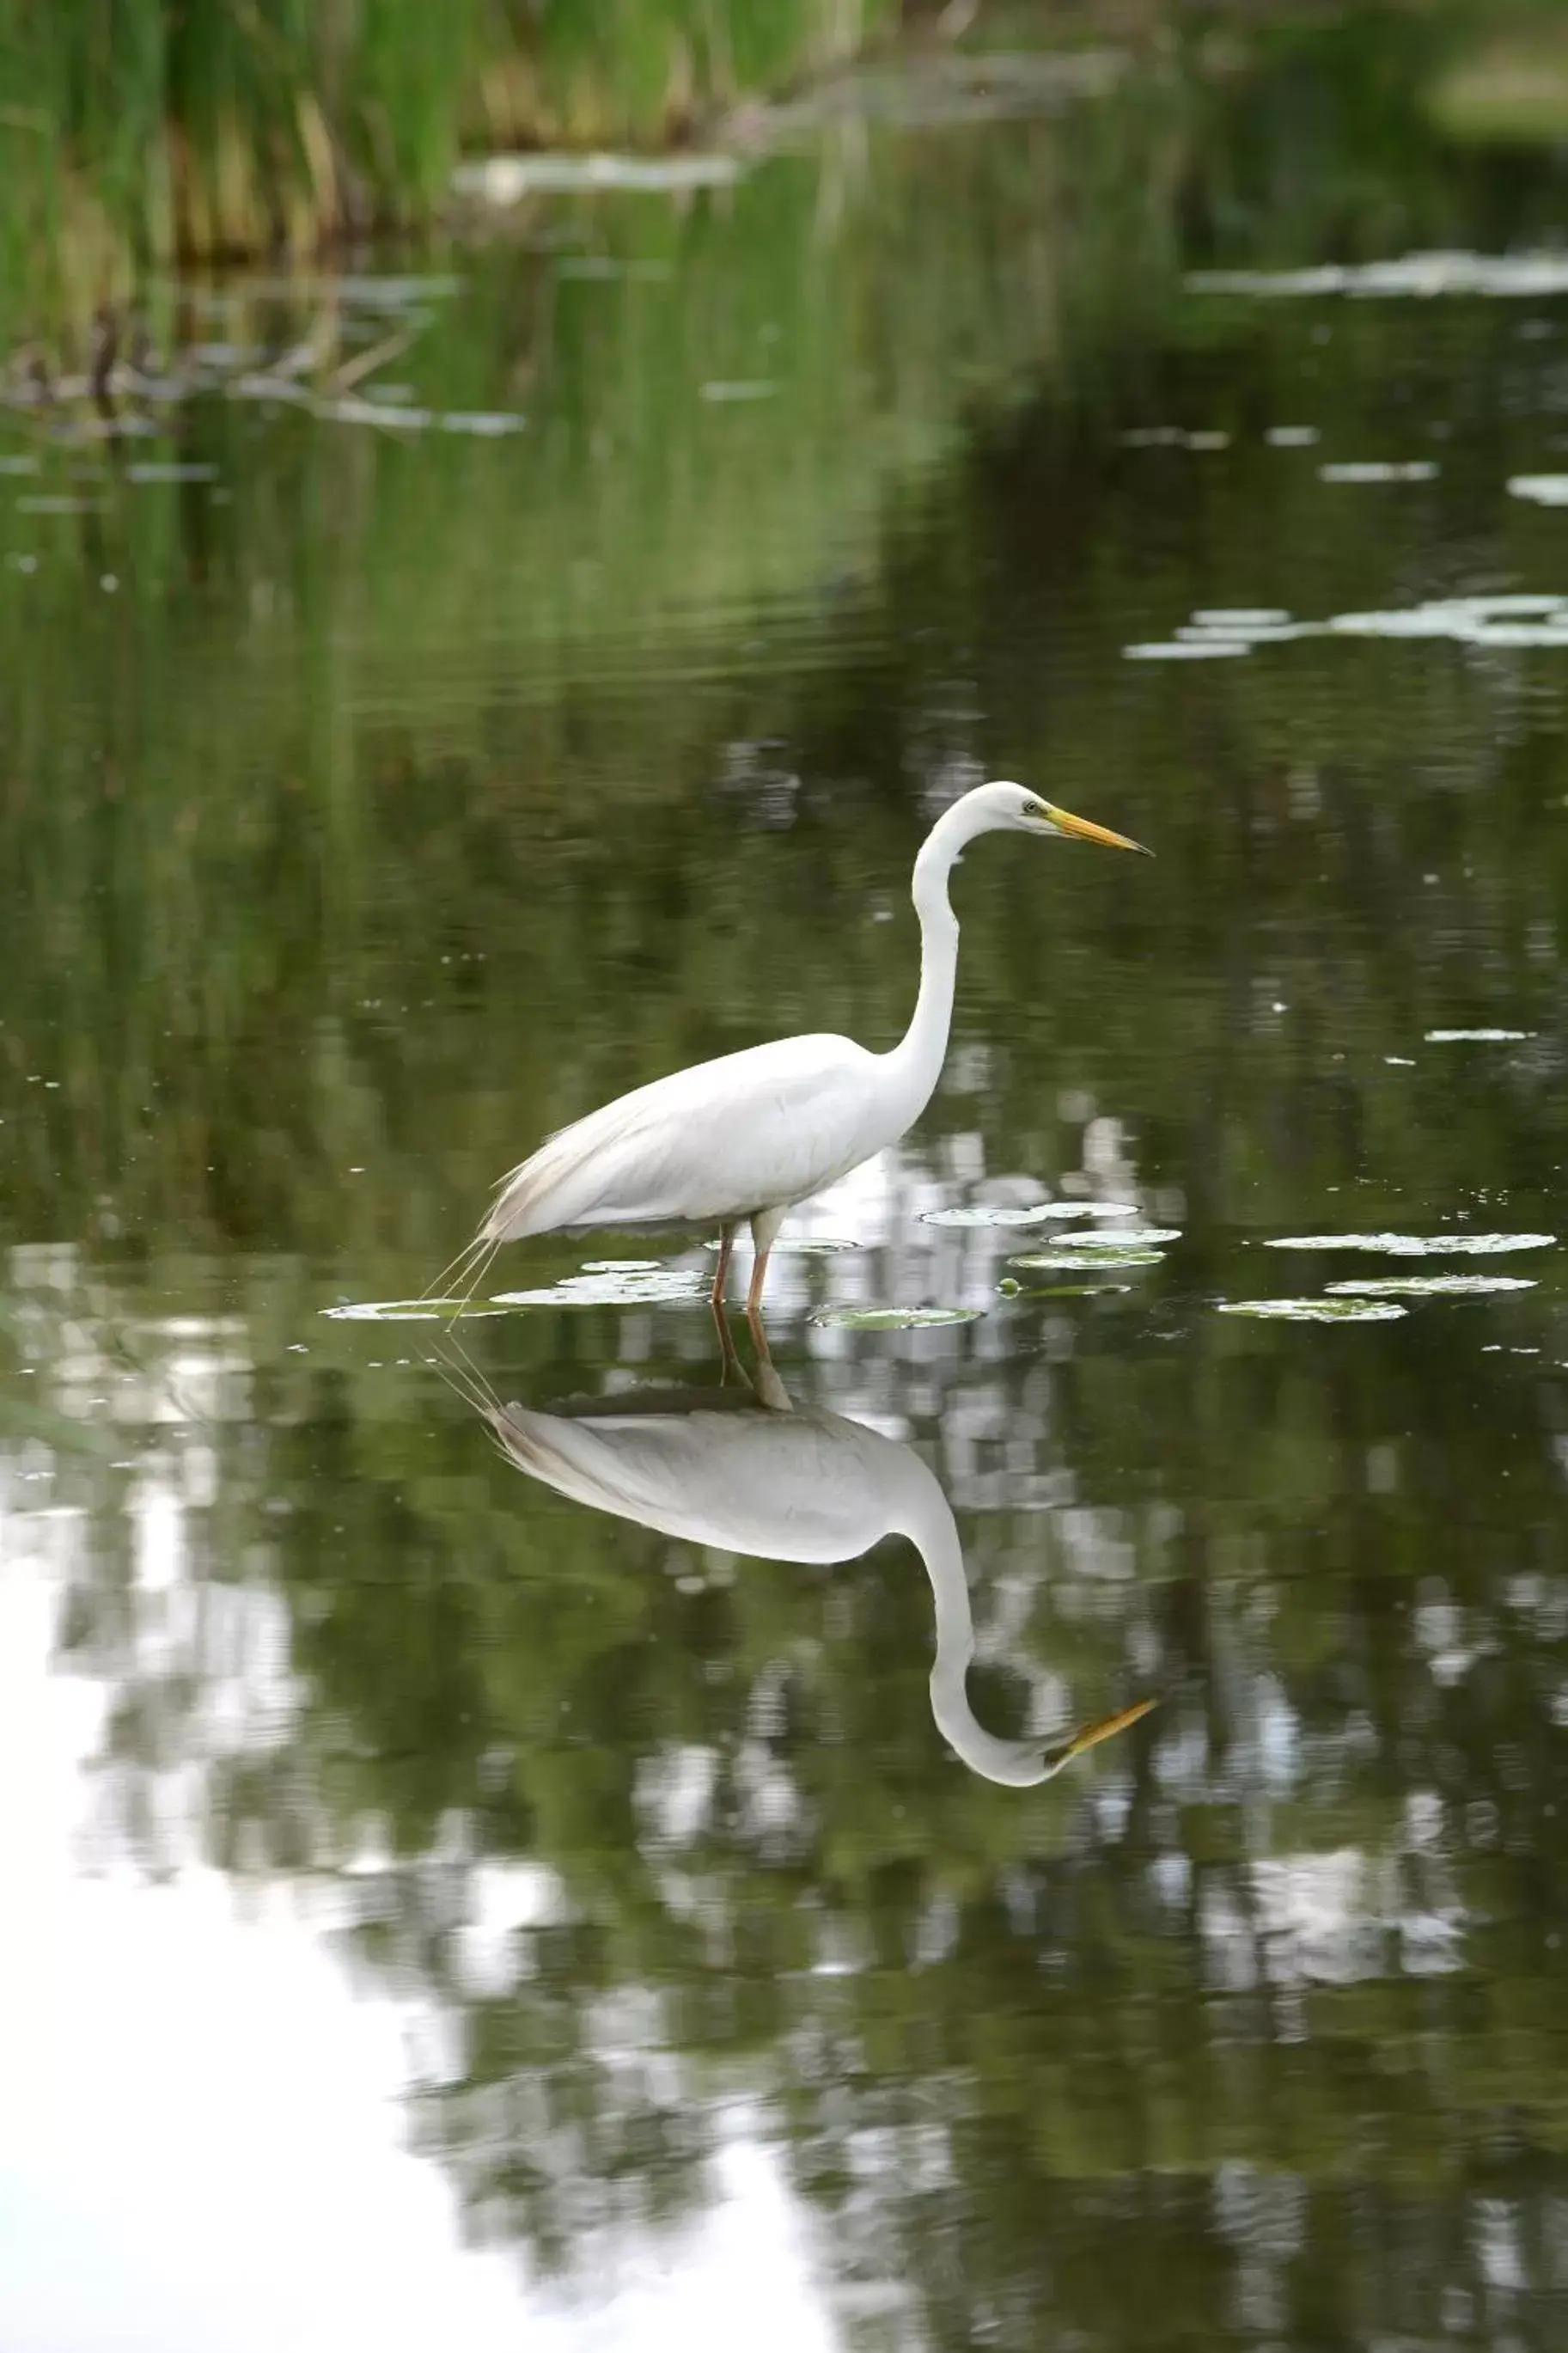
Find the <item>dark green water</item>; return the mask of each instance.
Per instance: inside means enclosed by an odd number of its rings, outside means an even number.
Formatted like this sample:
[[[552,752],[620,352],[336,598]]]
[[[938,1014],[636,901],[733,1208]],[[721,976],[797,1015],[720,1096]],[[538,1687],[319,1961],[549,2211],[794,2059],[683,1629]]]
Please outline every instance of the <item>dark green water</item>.
[[[1568,2031],[1564,2029],[1568,1035],[1568,513],[1509,487],[1568,467],[1568,266],[1478,267],[1568,234],[1568,180],[1548,164],[1435,150],[1374,52],[1358,75],[1314,55],[1233,96],[1141,79],[1058,121],[807,144],[713,198],[564,205],[482,255],[302,296],[251,284],[168,299],[163,333],[265,354],[334,311],[349,352],[406,322],[409,426],[354,424],[216,387],[130,439],[0,416],[0,2340],[7,2349],[293,2346],[1245,2348],[1247,2353],[1549,2347],[1567,2295]],[[1155,865],[998,839],[964,860],[960,1000],[943,1089],[906,1145],[795,1219],[775,1263],[769,1329],[794,1418],[728,1409],[700,1303],[563,1293],[462,1327],[477,1373],[529,1415],[510,1433],[535,1465],[575,1449],[568,1495],[502,1456],[422,1322],[326,1315],[418,1293],[468,1234],[493,1179],[550,1127],[678,1063],[795,1028],[891,1042],[912,1001],[909,861],[943,800],[983,775],[1014,775],[1152,844]],[[951,1610],[973,1615],[976,1717],[1043,1742],[1146,1695],[1152,1713],[1040,1787],[1002,1787],[966,1765],[932,1718],[932,1599],[915,1525]],[[633,1253],[700,1278],[705,1236],[521,1245],[491,1287],[537,1291]],[[1453,251],[1439,290],[1204,288],[1187,275],[1361,263]],[[1321,1323],[1224,1312],[1262,1299],[1382,1305],[1382,1319]],[[612,1479],[661,1493],[660,1530],[580,1500]],[[837,1308],[973,1310],[919,1329],[813,1320]],[[1080,1239],[1130,1223],[1167,1236],[1113,1266]],[[1322,628],[1276,638],[1194,615],[1270,609]],[[1438,1276],[1521,1286],[1433,1294],[1330,1289]],[[998,1225],[996,1208],[1052,1201],[1134,1212]],[[1220,657],[1151,655],[1184,628],[1243,646]]]

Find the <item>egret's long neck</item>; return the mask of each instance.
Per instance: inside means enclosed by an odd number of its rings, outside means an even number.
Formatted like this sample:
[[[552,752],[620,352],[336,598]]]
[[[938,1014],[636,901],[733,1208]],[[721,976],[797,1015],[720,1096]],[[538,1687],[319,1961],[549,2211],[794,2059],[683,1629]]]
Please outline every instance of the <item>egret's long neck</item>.
[[[964,844],[972,838],[972,828],[961,803],[940,818],[924,843],[914,866],[911,895],[921,930],[921,963],[920,989],[912,1018],[900,1042],[885,1060],[909,1093],[909,1119],[916,1118],[934,1091],[947,1049],[955,983],[959,927],[949,901],[947,885],[952,868]]]
[[[898,1525],[921,1552],[931,1586],[935,1609],[936,1653],[930,1679],[931,1702],[936,1724],[948,1743],[973,1771],[993,1781],[1012,1786],[1029,1786],[1047,1778],[1040,1741],[1004,1739],[984,1730],[973,1715],[967,1696],[966,1675],[975,1648],[965,1567],[957,1527],[948,1501],[936,1479],[911,1451],[901,1477]]]

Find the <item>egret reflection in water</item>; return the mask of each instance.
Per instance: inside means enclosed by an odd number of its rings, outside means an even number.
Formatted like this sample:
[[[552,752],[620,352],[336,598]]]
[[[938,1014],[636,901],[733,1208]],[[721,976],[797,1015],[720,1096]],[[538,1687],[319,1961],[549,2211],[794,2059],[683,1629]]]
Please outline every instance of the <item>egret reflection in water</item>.
[[[501,1403],[470,1367],[458,1371],[448,1360],[447,1375],[488,1422],[503,1454],[515,1467],[567,1498],[686,1542],[765,1558],[822,1565],[854,1561],[889,1535],[904,1535],[921,1555],[933,1590],[936,1643],[929,1689],[936,1725],[957,1755],[977,1776],[1015,1788],[1042,1783],[1094,1746],[1134,1724],[1156,1704],[1148,1697],[1083,1725],[1061,1741],[998,1737],[980,1725],[969,1704],[965,1681],[975,1646],[966,1573],[957,1525],[943,1488],[912,1447],[823,1407],[794,1407],[772,1366],[763,1368],[760,1402],[729,1390],[647,1391],[596,1401],[578,1411],[543,1411]]]

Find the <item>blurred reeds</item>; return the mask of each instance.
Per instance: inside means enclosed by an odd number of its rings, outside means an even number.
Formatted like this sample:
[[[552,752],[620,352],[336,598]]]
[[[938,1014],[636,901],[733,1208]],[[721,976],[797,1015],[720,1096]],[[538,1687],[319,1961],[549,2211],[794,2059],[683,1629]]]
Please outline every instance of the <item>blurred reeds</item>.
[[[737,101],[844,63],[899,15],[897,0],[101,0],[91,7],[61,7],[47,0],[0,0],[0,283],[48,290],[68,310],[118,294],[148,262],[307,251],[348,232],[426,220],[440,203],[463,145],[656,145],[684,138]]]

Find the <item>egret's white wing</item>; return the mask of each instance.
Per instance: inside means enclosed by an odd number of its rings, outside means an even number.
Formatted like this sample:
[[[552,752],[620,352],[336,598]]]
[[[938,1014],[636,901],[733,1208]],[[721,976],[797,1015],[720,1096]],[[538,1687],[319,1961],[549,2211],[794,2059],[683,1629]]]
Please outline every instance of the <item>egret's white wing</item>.
[[[736,1219],[762,1207],[805,1199],[883,1143],[878,1114],[883,1062],[847,1038],[824,1033],[779,1040],[708,1061],[639,1088],[555,1134],[505,1179],[482,1231],[484,1240],[500,1241],[574,1225]]]

